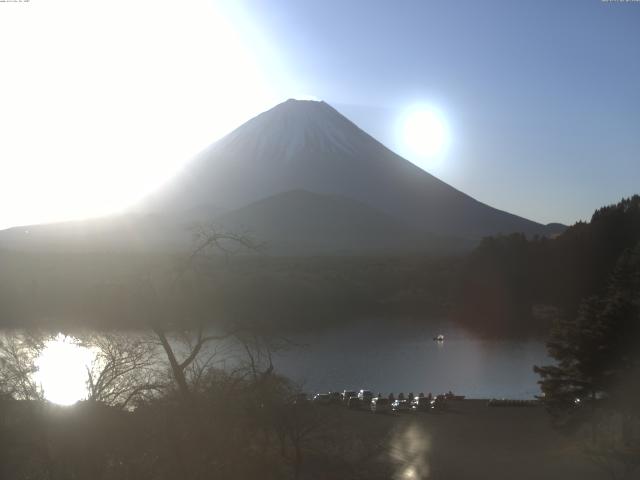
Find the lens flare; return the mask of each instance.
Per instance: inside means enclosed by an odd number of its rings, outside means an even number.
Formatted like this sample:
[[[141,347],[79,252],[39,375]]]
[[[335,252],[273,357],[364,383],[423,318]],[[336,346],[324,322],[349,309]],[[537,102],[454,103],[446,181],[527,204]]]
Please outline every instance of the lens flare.
[[[407,426],[403,427],[396,431],[391,440],[390,444],[389,453],[390,459],[397,469],[392,479],[396,480],[427,479],[431,473],[430,461],[429,457],[432,443],[430,435],[423,426],[416,423],[412,423]]]

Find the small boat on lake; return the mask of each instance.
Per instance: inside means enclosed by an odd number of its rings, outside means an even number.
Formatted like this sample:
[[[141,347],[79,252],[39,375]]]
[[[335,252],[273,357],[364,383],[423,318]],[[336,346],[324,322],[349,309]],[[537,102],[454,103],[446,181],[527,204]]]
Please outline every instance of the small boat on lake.
[[[433,341],[439,342],[443,342],[444,340],[444,335],[440,334],[433,338]]]

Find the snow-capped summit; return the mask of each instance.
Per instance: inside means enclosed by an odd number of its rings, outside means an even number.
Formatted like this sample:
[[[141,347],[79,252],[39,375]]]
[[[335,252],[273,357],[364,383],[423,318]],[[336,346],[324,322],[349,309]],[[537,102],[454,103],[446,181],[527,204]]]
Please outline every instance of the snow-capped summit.
[[[253,150],[253,158],[257,160],[276,151],[283,154],[282,160],[292,159],[305,148],[325,150],[329,153],[341,150],[347,152],[354,153],[358,147],[352,144],[355,139],[352,130],[359,130],[352,123],[323,101],[290,99],[255,117],[215,144],[213,149],[247,149],[250,142]]]

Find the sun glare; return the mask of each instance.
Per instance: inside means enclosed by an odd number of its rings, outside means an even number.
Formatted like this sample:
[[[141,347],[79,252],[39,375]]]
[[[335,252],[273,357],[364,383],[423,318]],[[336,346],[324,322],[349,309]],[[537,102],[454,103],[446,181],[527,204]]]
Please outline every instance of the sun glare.
[[[0,17],[0,42],[8,47],[0,50],[0,62],[7,73],[0,80],[0,132],[1,203],[13,206],[0,212],[0,229],[11,226],[104,215],[127,207],[165,181],[197,152],[254,115],[272,106],[278,99],[252,45],[259,44],[263,61],[271,61],[263,39],[249,37],[261,34],[250,30],[251,18],[229,2],[150,0],[131,2],[92,2],[64,0],[53,2],[33,2],[24,8],[3,7]]]
[[[35,363],[37,370],[35,380],[42,388],[46,400],[59,405],[70,405],[87,398],[88,391],[87,387],[88,371],[96,357],[96,353],[89,348],[80,345],[78,340],[73,337],[58,334],[56,337],[46,342],[45,346]]]
[[[441,112],[430,106],[419,105],[411,108],[405,113],[401,122],[401,134],[403,146],[407,151],[407,155],[412,162],[425,169],[438,165],[441,161],[449,145],[449,130],[444,117]]]

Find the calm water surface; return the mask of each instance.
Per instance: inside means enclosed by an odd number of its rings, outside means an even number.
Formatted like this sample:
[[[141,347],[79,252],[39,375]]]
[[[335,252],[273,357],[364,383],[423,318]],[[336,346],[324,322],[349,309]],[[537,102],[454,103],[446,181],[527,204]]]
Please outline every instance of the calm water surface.
[[[276,371],[299,383],[306,392],[313,392],[369,389],[386,395],[390,392],[439,393],[450,391],[472,398],[507,398],[528,399],[539,393],[537,378],[533,371],[533,365],[550,364],[543,341],[537,340],[502,340],[481,338],[449,322],[441,321],[420,322],[392,319],[379,320],[353,321],[346,325],[307,333],[287,335],[297,346],[276,354],[273,360]],[[224,343],[213,347],[218,351],[218,366],[225,368],[244,360],[244,352],[238,347],[223,347]],[[445,339],[443,343],[432,341],[437,334],[443,334]]]
[[[296,342],[303,345],[279,354],[274,361],[277,370],[303,385],[304,390],[308,392],[365,388],[386,394],[390,392],[441,393],[451,390],[471,398],[507,398],[528,399],[539,393],[537,378],[532,369],[534,365],[548,364],[549,360],[543,342],[538,340],[510,340],[482,339],[448,322],[421,323],[385,320],[360,322],[319,332],[289,336]],[[441,343],[432,341],[437,334],[443,334],[446,340]]]

